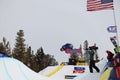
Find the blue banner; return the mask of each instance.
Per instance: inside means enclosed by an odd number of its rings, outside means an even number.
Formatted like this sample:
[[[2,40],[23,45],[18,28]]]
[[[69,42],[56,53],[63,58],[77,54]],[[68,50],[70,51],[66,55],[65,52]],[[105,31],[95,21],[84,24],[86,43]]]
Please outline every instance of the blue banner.
[[[117,31],[117,27],[115,26],[109,26],[107,29],[108,32],[116,33]]]
[[[0,53],[0,57],[9,57],[4,53]]]

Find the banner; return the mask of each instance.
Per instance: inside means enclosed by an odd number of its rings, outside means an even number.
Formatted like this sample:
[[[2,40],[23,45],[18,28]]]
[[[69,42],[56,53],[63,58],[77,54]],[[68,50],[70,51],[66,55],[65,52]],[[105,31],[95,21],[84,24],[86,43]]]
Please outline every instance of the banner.
[[[117,27],[115,26],[109,26],[107,29],[108,32],[116,33],[117,31]]]

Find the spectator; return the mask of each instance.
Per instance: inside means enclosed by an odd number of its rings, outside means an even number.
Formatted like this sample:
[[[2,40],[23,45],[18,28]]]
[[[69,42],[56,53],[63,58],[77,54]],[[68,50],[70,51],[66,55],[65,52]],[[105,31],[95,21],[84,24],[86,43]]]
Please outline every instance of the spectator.
[[[89,47],[88,52],[90,57],[89,60],[89,69],[92,74],[93,72],[93,68],[98,72],[100,72],[99,68],[95,65],[96,60],[98,60],[98,57],[96,57],[97,53],[96,55],[95,50],[93,47]]]

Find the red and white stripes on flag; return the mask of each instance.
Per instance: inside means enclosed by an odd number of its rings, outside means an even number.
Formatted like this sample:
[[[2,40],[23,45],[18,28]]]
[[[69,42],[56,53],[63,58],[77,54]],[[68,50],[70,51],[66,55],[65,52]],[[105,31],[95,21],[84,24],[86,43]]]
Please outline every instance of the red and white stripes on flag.
[[[108,9],[114,9],[113,4],[113,0],[87,0],[87,11],[94,11]]]

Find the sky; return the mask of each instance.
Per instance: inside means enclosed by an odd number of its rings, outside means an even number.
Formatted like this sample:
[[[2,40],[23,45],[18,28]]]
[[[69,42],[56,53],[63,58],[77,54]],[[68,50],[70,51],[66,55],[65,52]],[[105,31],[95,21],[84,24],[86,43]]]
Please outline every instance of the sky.
[[[27,44],[32,47],[32,51],[33,49],[35,53],[36,52],[38,48],[43,47],[45,53],[49,54],[54,55],[55,58],[59,63],[68,61],[69,55],[64,52],[60,51],[61,46],[65,44],[65,43],[69,43],[73,44],[74,48],[79,48],[80,44],[83,46],[83,41],[88,40],[90,46],[96,43],[99,48],[98,52],[100,56],[101,57],[105,57],[106,53],[104,52],[107,50],[111,50],[113,53],[113,46],[109,39],[111,37],[117,35],[114,33],[110,33],[106,30],[108,26],[113,26],[116,24],[118,27],[118,34],[120,33],[119,29],[120,23],[119,24],[120,18],[120,0],[114,0],[115,16],[115,21],[114,18],[113,10],[105,10],[89,12],[86,10],[87,0],[0,0],[0,42],[2,42],[2,38],[4,37],[9,41],[12,48],[14,47],[17,34],[16,34],[20,29],[24,30],[25,37],[25,44]]]

